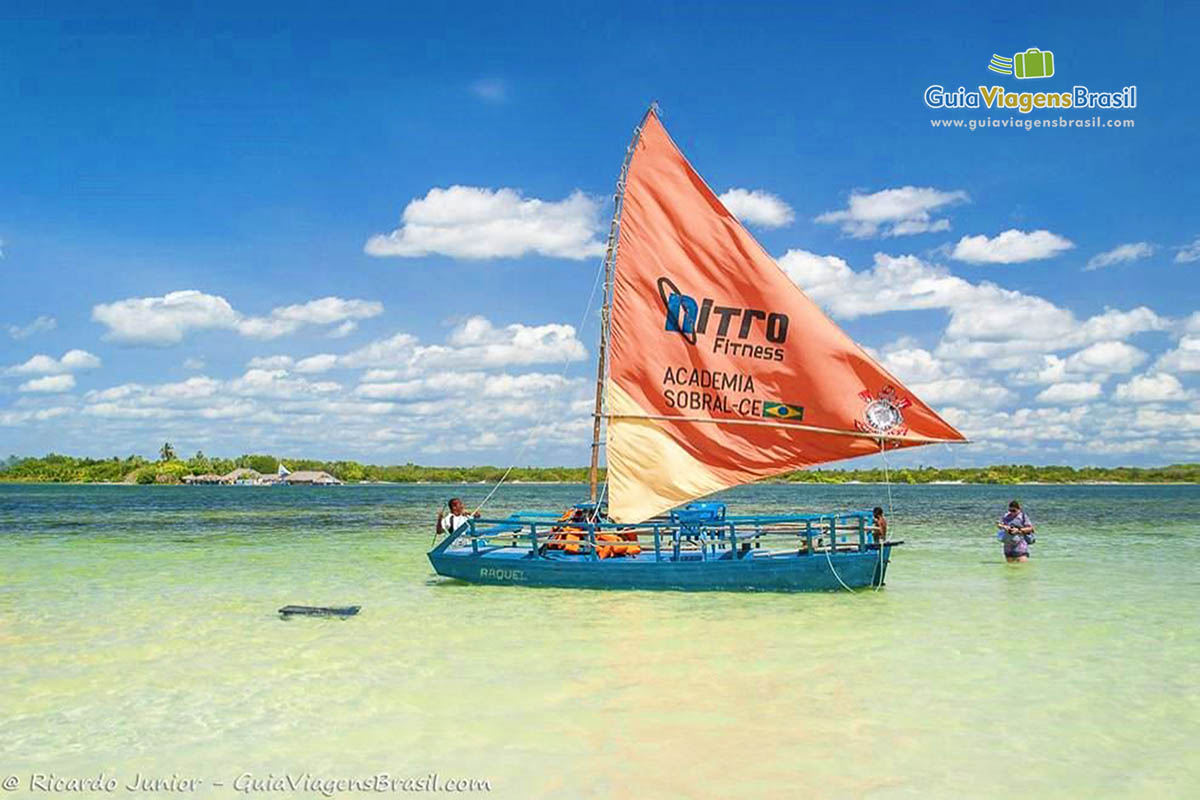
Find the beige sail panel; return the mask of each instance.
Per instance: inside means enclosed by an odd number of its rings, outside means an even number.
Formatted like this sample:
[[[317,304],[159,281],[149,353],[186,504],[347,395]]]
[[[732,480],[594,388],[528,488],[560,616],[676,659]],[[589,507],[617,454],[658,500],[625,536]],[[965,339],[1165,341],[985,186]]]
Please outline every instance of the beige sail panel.
[[[608,421],[608,514],[613,521],[624,523],[636,523],[662,513],[694,498],[704,496],[732,485],[692,456],[654,421],[642,419],[616,419]],[[616,415],[641,413],[639,408],[620,387],[610,384],[608,394],[609,413]]]

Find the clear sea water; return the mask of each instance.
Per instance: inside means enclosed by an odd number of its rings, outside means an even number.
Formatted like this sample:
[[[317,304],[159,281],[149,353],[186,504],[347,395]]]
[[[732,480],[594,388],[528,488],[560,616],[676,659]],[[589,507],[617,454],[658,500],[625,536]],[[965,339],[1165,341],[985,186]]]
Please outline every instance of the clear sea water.
[[[29,775],[188,778],[204,781],[191,797],[236,797],[238,776],[327,779],[393,776],[485,779],[492,797],[1196,797],[1200,791],[1200,487],[894,486],[893,538],[901,538],[883,591],[849,594],[621,593],[468,586],[434,577],[425,557],[439,501],[460,494],[471,507],[489,487],[417,485],[286,489],[0,485],[0,778],[19,776],[24,791]],[[728,492],[725,499],[738,510],[829,510],[887,505],[883,486],[762,486]],[[991,525],[1012,495],[1020,498],[1040,530],[1030,564],[1005,565]],[[582,497],[582,487],[521,485],[502,488],[491,509],[558,508]],[[286,604],[362,605],[355,619],[280,619],[274,611]],[[320,797],[319,793],[281,789],[265,797]]]

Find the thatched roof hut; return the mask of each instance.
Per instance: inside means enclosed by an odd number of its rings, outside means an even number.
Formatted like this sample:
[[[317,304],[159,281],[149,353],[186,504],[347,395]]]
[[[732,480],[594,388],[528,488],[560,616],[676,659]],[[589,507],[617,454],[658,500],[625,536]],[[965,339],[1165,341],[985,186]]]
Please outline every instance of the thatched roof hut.
[[[246,483],[255,483],[261,480],[262,474],[254,469],[248,468],[238,468],[223,476],[224,481],[229,484]]]
[[[207,473],[207,474],[183,476],[182,481],[187,484],[213,485],[226,483],[225,477],[217,474]]]
[[[288,484],[295,485],[339,485],[343,482],[325,471],[296,471],[287,475],[284,479]]]

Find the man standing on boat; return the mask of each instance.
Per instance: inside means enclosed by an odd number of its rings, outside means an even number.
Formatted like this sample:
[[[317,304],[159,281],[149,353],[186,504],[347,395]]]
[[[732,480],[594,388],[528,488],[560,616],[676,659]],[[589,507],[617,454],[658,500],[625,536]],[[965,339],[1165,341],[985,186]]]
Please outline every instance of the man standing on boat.
[[[883,508],[878,506],[873,509],[873,525],[868,528],[873,534],[875,544],[879,545],[886,541],[887,537],[887,521],[885,517]]]
[[[998,524],[998,537],[1003,543],[1006,560],[1011,563],[1028,561],[1029,553],[1029,545],[1035,541],[1034,534],[1034,526],[1022,509],[1019,502],[1014,499],[1009,504],[1008,511],[1000,520]]]
[[[448,516],[444,510],[439,510],[435,530],[436,535],[453,533],[469,522],[471,517],[466,514],[461,498],[454,497],[448,501],[449,512]],[[477,519],[480,515],[477,510],[473,516]]]

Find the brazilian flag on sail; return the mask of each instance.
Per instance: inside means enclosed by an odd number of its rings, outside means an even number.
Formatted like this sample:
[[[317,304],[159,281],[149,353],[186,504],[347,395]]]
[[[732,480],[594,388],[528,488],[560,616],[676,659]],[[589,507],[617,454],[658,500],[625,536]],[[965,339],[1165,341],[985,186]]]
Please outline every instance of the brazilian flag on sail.
[[[804,407],[784,403],[772,402],[764,402],[763,407],[762,416],[765,417],[797,422],[802,421],[804,412]]]

